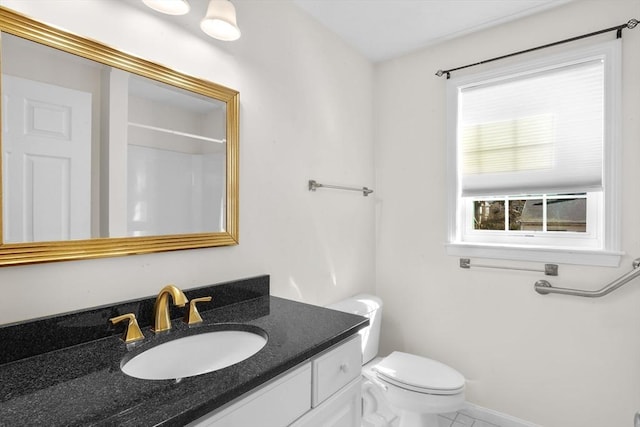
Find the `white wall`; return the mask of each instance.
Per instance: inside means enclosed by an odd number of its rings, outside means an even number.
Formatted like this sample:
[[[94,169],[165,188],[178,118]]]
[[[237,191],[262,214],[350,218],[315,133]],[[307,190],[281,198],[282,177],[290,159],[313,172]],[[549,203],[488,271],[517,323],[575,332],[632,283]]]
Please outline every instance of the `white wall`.
[[[533,283],[544,276],[536,273],[458,268],[458,258],[445,256],[446,225],[445,150],[445,79],[434,76],[435,70],[451,68],[627,22],[640,16],[640,0],[576,1],[557,9],[451,41],[381,64],[376,69],[375,90],[376,120],[377,251],[376,258],[377,292],[385,302],[382,343],[384,352],[402,349],[436,358],[458,369],[467,379],[467,397],[471,402],[548,427],[632,427],[634,413],[640,409],[640,284],[638,280],[599,300],[562,296],[541,296],[534,292]],[[549,279],[553,285],[597,289],[631,269],[632,258],[640,256],[640,194],[638,190],[640,149],[640,29],[623,31],[624,112],[622,173],[624,184],[622,223],[624,256],[620,268],[603,268],[560,265],[558,277]]]
[[[312,193],[307,190],[307,179],[346,185],[373,186],[372,107],[373,68],[371,64],[286,1],[235,1],[243,36],[239,41],[224,43],[200,34],[197,24],[201,16],[193,17],[195,24],[188,28],[141,6],[137,0],[1,0],[1,4],[47,22],[180,71],[234,88],[240,92],[240,246],[2,268],[0,272],[0,324],[155,294],[164,284],[175,283],[183,289],[261,274],[270,274],[273,295],[322,304],[359,292],[374,290],[374,198],[328,190]],[[194,8],[206,9],[205,0],[190,0]]]
[[[631,426],[633,413],[640,408],[640,290],[634,282],[601,299],[591,300],[558,296],[537,296],[532,283],[542,276],[533,273],[458,269],[458,259],[446,256],[444,85],[445,81],[432,75],[438,69],[460,65],[614,25],[640,15],[639,0],[576,1],[555,10],[436,46],[377,66],[375,80],[372,66],[285,1],[235,0],[243,36],[237,43],[216,42],[137,6],[115,0],[0,0],[0,4],[151,60],[238,89],[241,97],[240,246],[5,268],[0,269],[0,324],[153,294],[170,281],[186,288],[265,273],[272,274],[272,294],[322,304],[356,292],[373,291],[374,278],[385,305],[383,351],[402,349],[437,358],[459,369],[468,378],[467,397],[474,403],[551,427]],[[634,186],[639,181],[640,89],[639,29],[624,31],[624,154],[623,249],[628,253],[619,269],[563,266],[553,285],[598,288],[629,269],[632,258],[640,256],[640,194]],[[366,199],[354,193],[305,189],[308,178],[338,184],[371,186],[377,191]],[[375,131],[376,176],[374,181],[372,140]],[[376,114],[373,121],[374,82]]]

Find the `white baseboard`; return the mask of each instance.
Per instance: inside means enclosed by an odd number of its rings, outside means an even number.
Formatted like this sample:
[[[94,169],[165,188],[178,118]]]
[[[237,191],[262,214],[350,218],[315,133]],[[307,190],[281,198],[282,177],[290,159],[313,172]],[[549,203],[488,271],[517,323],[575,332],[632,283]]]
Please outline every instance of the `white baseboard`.
[[[476,405],[469,402],[465,402],[465,408],[459,411],[459,412],[475,419],[485,421],[488,423],[494,424],[501,427],[542,427],[538,425],[518,418]]]

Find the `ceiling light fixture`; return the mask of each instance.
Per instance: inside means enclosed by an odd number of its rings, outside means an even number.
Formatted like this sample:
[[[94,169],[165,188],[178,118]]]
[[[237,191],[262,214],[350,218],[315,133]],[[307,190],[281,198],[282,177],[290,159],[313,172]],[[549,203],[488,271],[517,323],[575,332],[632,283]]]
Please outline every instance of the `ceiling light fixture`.
[[[236,40],[240,37],[241,33],[236,21],[236,13],[234,5],[228,0],[210,0],[206,15],[201,22],[201,29],[208,35],[219,40],[230,41]]]
[[[190,6],[187,0],[142,0],[144,4],[153,9],[159,12],[171,15],[183,15],[189,12]]]

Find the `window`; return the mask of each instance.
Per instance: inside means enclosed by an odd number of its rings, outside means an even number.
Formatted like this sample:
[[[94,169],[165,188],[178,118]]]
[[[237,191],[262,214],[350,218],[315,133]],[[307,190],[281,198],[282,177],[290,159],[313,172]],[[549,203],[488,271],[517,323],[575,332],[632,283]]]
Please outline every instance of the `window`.
[[[619,120],[620,68],[619,40],[516,66],[448,80],[449,205],[450,213],[448,253],[461,256],[478,256],[535,261],[614,265],[619,261],[618,178],[616,165],[619,160],[617,124]]]

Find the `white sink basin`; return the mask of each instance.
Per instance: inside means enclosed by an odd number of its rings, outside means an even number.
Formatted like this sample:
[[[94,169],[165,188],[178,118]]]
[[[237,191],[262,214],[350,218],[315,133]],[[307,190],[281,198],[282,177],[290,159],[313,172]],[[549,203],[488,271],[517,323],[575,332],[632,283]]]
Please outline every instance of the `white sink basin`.
[[[202,333],[172,340],[149,349],[143,352],[122,364],[121,369],[127,375],[142,379],[152,380],[179,379],[216,371],[242,361],[257,353],[267,342],[266,335],[244,330],[229,330],[225,329]]]

